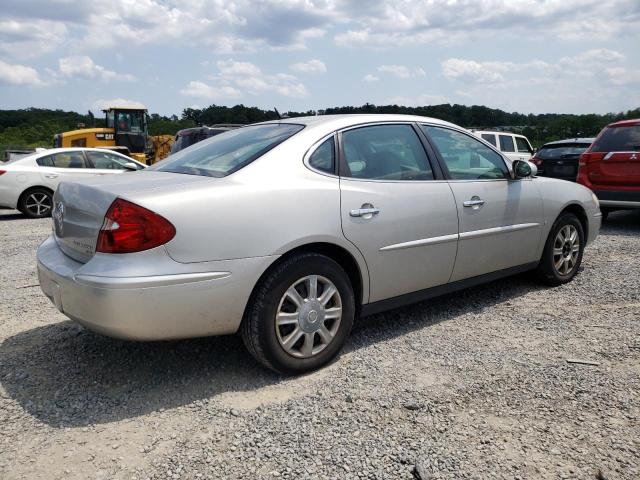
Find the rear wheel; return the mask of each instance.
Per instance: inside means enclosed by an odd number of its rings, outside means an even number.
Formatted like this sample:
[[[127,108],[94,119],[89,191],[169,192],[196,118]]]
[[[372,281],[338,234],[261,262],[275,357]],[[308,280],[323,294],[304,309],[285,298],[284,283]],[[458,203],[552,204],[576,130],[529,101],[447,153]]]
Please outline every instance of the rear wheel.
[[[571,281],[576,274],[580,266],[585,245],[584,230],[577,216],[568,212],[560,215],[554,224],[547,239],[543,253],[537,271],[540,278],[547,283],[554,286],[560,285]]]
[[[43,218],[51,215],[53,200],[52,192],[44,188],[35,188],[29,190],[22,194],[20,198],[18,207],[22,213],[31,218]]]
[[[290,257],[268,273],[258,286],[248,306],[241,331],[244,342],[251,354],[263,365],[280,373],[293,374],[314,370],[328,363],[339,353],[353,325],[355,306],[353,290],[346,272],[331,258],[316,253],[306,253]]]

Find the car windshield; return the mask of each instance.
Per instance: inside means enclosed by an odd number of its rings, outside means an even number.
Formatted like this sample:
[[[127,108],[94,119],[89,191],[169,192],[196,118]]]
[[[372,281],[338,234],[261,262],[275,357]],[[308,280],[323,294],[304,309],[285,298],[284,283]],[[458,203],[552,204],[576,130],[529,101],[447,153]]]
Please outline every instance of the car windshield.
[[[536,156],[541,159],[562,158],[568,156],[577,156],[584,152],[590,145],[589,143],[578,143],[574,144],[566,144],[548,145],[541,147]]]
[[[629,151],[640,151],[640,125],[631,126],[611,127],[606,129],[594,143],[591,151],[596,152]]]
[[[205,140],[172,155],[165,160],[153,165],[149,170],[217,177],[224,177],[242,168],[304,128],[303,125],[283,123],[275,123],[250,126],[229,131]]]

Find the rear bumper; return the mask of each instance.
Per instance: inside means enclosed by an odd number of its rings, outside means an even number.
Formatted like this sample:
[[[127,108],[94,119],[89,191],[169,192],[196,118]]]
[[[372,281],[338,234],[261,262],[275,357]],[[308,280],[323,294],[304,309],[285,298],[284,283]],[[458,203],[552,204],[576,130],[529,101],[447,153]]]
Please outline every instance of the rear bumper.
[[[640,208],[640,187],[636,190],[594,190],[594,192],[598,198],[601,206],[603,207],[626,208]]]
[[[58,247],[54,239],[50,238],[39,247],[37,255],[37,268],[41,288],[61,312],[73,320],[92,330],[105,335],[130,340],[163,340],[236,333],[240,324],[245,307],[254,284],[270,262],[269,257],[213,262],[222,268],[211,271],[132,277],[103,276],[92,274],[88,265],[77,262],[65,255]]]

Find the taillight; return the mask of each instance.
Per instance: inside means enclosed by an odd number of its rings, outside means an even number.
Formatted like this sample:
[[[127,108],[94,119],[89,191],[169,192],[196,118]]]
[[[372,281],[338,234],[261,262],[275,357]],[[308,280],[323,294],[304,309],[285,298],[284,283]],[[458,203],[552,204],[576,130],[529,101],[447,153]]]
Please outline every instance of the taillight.
[[[579,161],[579,166],[584,167],[588,164],[603,159],[606,153],[600,152],[586,152],[581,154]]]
[[[540,166],[542,164],[542,160],[537,157],[533,157],[529,160],[537,166]]]
[[[0,170],[0,175],[4,175],[2,174],[6,173],[6,170]]]
[[[132,253],[150,249],[168,243],[175,235],[176,231],[174,226],[167,220],[161,216],[145,208],[128,201],[118,198],[110,206],[105,216],[97,241],[96,252],[109,253]]]

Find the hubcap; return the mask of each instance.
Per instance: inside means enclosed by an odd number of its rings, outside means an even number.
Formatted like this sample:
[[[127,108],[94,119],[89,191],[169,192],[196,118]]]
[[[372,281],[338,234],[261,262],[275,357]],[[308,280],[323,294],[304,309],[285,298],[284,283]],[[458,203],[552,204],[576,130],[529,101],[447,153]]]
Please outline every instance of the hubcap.
[[[277,338],[280,344],[287,353],[298,358],[309,358],[321,352],[331,343],[337,332],[340,324],[342,313],[342,305],[339,291],[331,281],[324,277],[316,275],[311,275],[299,279],[290,286],[281,298],[276,315],[275,322]]]
[[[576,265],[580,249],[580,243],[577,229],[572,225],[565,225],[558,233],[554,241],[553,258],[555,268],[558,273],[562,275],[568,275],[572,272]]]
[[[37,192],[29,194],[26,200],[25,205],[27,209],[31,214],[39,216],[45,215],[51,211],[52,205],[52,199],[48,194],[44,193]]]

